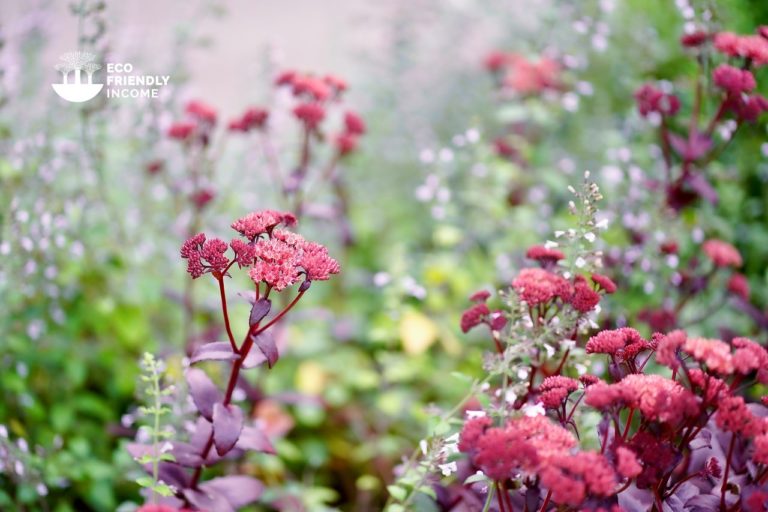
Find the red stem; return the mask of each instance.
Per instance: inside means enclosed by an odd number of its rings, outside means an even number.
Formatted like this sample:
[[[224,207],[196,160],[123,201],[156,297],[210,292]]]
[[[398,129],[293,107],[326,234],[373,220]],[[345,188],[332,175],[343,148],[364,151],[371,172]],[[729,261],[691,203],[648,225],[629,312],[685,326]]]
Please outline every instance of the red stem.
[[[222,312],[226,329],[231,346],[234,353],[238,353],[238,350],[231,327],[228,311],[224,280],[224,275],[216,277],[219,287],[221,302]]]
[[[540,512],[545,512],[548,505],[550,501],[552,493],[552,490],[549,490],[540,509]]]
[[[736,436],[733,432],[730,443],[723,476],[723,481],[721,489],[721,497],[720,504],[721,510],[726,510],[725,497],[728,481],[728,477],[730,468],[731,460],[734,449]]]
[[[297,295],[284,309],[264,326],[259,326],[259,323],[254,324],[249,330],[241,346],[239,353],[241,357],[233,363],[226,392],[223,401],[223,405],[230,405],[237,380],[244,360],[247,356],[254,342],[253,339],[280,320],[289,310],[293,308],[307,290],[302,290]],[[212,431],[201,454],[201,458],[205,461],[213,445],[213,431]],[[194,471],[189,487],[196,488],[198,482],[202,471],[202,465]]]

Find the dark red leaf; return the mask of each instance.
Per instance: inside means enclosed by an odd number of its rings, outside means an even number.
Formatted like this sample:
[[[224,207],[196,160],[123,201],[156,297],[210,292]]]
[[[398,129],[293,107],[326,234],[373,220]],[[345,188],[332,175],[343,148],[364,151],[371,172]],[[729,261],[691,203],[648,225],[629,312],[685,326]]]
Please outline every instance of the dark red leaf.
[[[194,353],[190,361],[192,363],[196,363],[200,361],[211,360],[235,360],[239,358],[239,355],[233,352],[230,342],[213,342],[200,346]]]
[[[260,428],[247,426],[244,427],[236,444],[236,447],[243,450],[249,450],[266,453],[275,454],[275,450],[271,442],[264,432]]]
[[[214,404],[221,402],[222,399],[220,391],[202,370],[195,368],[187,369],[186,377],[192,399],[202,416],[210,421],[213,417],[213,410]]]
[[[226,406],[221,403],[216,403],[213,407],[213,419],[214,441],[217,453],[223,456],[233,448],[237,441],[243,428],[243,413],[241,409],[234,405],[230,404]]]
[[[263,332],[257,336],[253,337],[254,343],[265,357],[269,368],[272,368],[278,359],[279,355],[274,339],[274,338],[270,332]]]
[[[250,315],[249,322],[250,326],[254,325],[261,321],[269,312],[271,308],[271,301],[268,299],[260,299],[254,302]]]
[[[233,508],[238,509],[254,502],[259,499],[263,492],[264,486],[260,481],[252,477],[246,476],[228,476],[224,477],[216,478],[206,482],[199,487],[206,491],[212,491],[225,497]]]

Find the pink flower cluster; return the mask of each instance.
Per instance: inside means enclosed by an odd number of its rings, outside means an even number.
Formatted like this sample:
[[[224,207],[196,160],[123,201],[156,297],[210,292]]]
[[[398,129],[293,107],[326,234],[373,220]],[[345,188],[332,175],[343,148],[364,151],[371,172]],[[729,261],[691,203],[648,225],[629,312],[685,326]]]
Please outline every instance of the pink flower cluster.
[[[561,66],[558,62],[545,56],[536,61],[531,60],[520,54],[505,52],[495,51],[486,56],[484,64],[486,69],[499,77],[502,87],[521,94],[539,93],[548,89],[558,89],[560,85]]]
[[[185,107],[185,112],[187,119],[172,123],[166,132],[169,138],[189,143],[196,141],[204,145],[207,145],[211,132],[216,124],[218,116],[216,109],[210,105],[200,100],[190,100]]]
[[[544,416],[513,418],[501,427],[494,427],[491,419],[485,417],[468,420],[465,424],[460,437],[459,450],[471,456],[473,463],[494,481],[503,481],[523,475],[541,478],[543,486],[552,491],[552,501],[559,504],[581,505],[588,495],[599,496],[608,496],[612,494],[618,481],[614,467],[604,456],[593,452],[574,452],[577,442],[572,434]]]
[[[501,311],[491,311],[486,303],[491,296],[489,292],[485,290],[481,290],[470,295],[470,301],[475,303],[463,312],[460,324],[462,332],[466,333],[478,325],[485,324],[493,331],[500,331],[506,324],[506,319]]]
[[[717,267],[740,267],[743,263],[742,257],[738,250],[729,243],[715,239],[711,239],[704,242],[701,248]]]
[[[331,275],[339,273],[340,267],[337,261],[331,257],[324,246],[307,240],[295,233],[275,229],[280,225],[291,226],[297,221],[292,214],[270,210],[264,210],[251,213],[233,222],[232,227],[247,240],[233,239],[228,246],[224,241],[217,239],[206,240],[205,234],[197,234],[184,243],[181,250],[181,257],[188,260],[188,271],[194,279],[210,271],[219,280],[234,263],[249,268],[249,275],[255,284],[264,283],[268,290],[281,291],[298,282],[303,275],[307,287],[312,281],[329,279]],[[235,256],[231,262],[224,254],[230,246]]]
[[[585,399],[586,404],[601,410],[616,410],[626,407],[639,410],[647,420],[676,425],[683,420],[698,413],[698,403],[695,396],[676,381],[657,375],[632,374],[613,384],[608,384],[599,382],[589,387],[586,392]]]
[[[638,89],[635,93],[635,98],[639,112],[644,118],[653,113],[665,116],[674,116],[680,110],[680,101],[677,96],[663,92],[656,87],[650,84],[645,84]]]

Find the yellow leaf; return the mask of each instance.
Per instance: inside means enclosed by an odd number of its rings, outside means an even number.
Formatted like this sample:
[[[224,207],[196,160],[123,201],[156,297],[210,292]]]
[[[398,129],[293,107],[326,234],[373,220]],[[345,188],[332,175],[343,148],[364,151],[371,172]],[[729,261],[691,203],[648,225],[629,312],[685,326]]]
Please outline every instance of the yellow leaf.
[[[424,315],[416,311],[410,310],[405,313],[402,318],[399,329],[404,351],[408,354],[413,355],[418,355],[423,353],[436,341],[438,334],[438,329],[434,322]]]

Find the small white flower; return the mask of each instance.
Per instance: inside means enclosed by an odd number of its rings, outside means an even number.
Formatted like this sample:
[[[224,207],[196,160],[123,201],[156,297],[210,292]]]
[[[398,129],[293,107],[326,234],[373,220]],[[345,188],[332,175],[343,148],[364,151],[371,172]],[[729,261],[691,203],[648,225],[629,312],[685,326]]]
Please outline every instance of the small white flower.
[[[586,265],[586,261],[581,257],[578,257],[575,262],[575,266],[578,268],[582,268]]]
[[[482,410],[466,410],[465,412],[467,419],[472,419],[484,417],[486,416],[486,412]]]
[[[524,414],[529,417],[541,416],[545,414],[545,409],[542,402],[538,402],[535,404],[528,404],[524,405],[522,409]]]
[[[518,398],[516,393],[515,392],[511,390],[507,390],[505,394],[505,401],[510,404],[514,404],[517,399]]]
[[[557,238],[558,238],[564,235],[566,231],[558,230],[554,232],[554,236]]]
[[[596,236],[595,234],[591,232],[588,232],[584,234],[584,238],[591,243],[592,243],[596,240]]]
[[[427,454],[428,446],[426,440],[422,440],[419,442],[419,446],[421,450],[423,455],[426,456]]]
[[[457,471],[457,463],[455,461],[444,464],[440,464],[439,467],[443,475],[444,476],[448,476]]]
[[[558,243],[553,241],[547,240],[544,245],[545,248],[548,249],[553,249],[559,247],[559,245]]]
[[[595,227],[599,229],[607,229],[609,223],[607,218],[603,218],[605,219],[602,219],[596,223]]]

